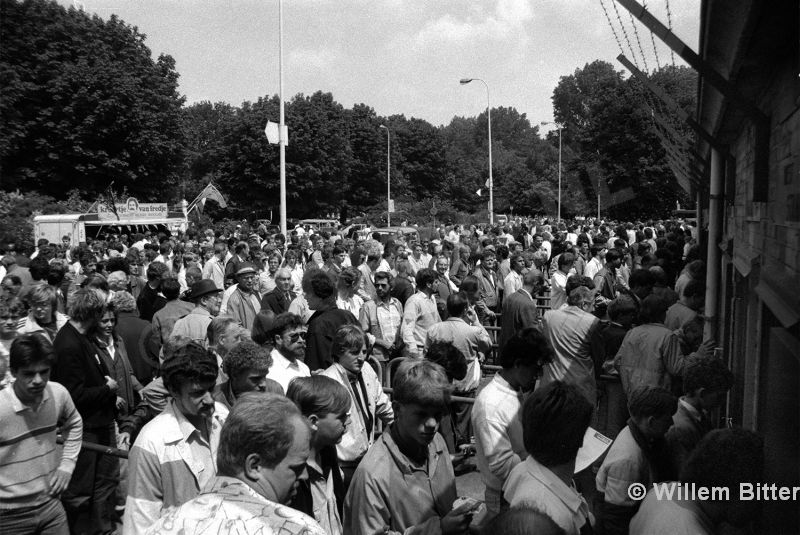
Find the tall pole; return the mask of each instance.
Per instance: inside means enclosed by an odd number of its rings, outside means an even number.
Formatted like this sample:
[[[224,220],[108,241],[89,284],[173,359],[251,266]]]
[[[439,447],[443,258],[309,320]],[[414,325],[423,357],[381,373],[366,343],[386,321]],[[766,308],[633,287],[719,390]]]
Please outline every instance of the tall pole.
[[[561,220],[561,205],[562,177],[562,125],[558,123],[544,121],[539,124],[544,125],[554,125],[558,128],[559,146],[558,177],[557,221],[560,222]]]
[[[601,202],[601,178],[598,173],[597,180],[596,194],[597,198],[597,219],[599,222],[601,215],[601,210],[600,206]],[[599,156],[599,150],[598,153]]]
[[[561,221],[561,211],[562,189],[562,129],[560,125],[558,126],[559,140],[559,153],[558,176],[558,195],[557,222],[560,223]]]
[[[284,236],[288,236],[287,229],[287,202],[285,149],[286,145],[285,126],[284,103],[283,94],[284,90],[283,73],[283,31],[282,0],[278,0],[279,8],[279,144],[280,166],[280,224],[281,232]]]
[[[475,80],[482,82],[486,88],[487,96],[487,108],[488,130],[488,142],[489,164],[489,205],[488,203],[489,219],[490,225],[493,225],[493,176],[492,153],[491,115],[490,100],[490,93],[488,84],[483,79],[475,78],[466,78],[459,80],[462,85],[467,84]]]
[[[380,128],[385,129],[387,133],[387,226],[391,226],[390,217],[391,212],[390,177],[390,169],[391,165],[390,156],[390,131],[388,127],[384,125],[380,125]]]

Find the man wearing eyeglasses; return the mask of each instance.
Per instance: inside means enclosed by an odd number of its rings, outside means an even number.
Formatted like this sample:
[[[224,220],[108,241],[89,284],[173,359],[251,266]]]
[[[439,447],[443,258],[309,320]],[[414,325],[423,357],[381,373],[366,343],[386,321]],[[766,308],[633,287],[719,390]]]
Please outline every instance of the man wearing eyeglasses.
[[[311,373],[309,368],[304,362],[306,347],[306,328],[299,316],[286,312],[275,317],[273,321],[270,336],[274,342],[274,348],[271,352],[272,364],[269,370],[268,378],[278,382],[286,393],[290,381],[296,377],[309,377]]]

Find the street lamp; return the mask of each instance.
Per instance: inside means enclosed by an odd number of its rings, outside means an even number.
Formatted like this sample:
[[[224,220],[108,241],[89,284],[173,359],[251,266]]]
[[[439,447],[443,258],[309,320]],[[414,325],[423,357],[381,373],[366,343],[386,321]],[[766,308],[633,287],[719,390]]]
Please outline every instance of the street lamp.
[[[489,203],[488,208],[490,225],[493,225],[493,180],[492,157],[492,145],[491,124],[490,101],[490,96],[488,84],[484,80],[477,78],[464,78],[460,80],[460,84],[464,85],[476,80],[482,82],[486,88],[487,98],[488,137],[489,167]]]
[[[285,147],[287,142],[285,128],[285,118],[283,92],[284,88],[283,75],[283,29],[282,0],[278,0],[279,14],[279,118],[279,160],[280,170],[279,174],[280,192],[280,224],[281,232],[284,236],[288,236],[287,229],[287,201]]]
[[[558,176],[558,206],[557,221],[560,222],[561,220],[561,211],[562,167],[562,125],[558,123],[548,122],[542,122],[541,125],[552,125],[556,126],[558,130],[559,142],[559,153]]]
[[[391,226],[390,219],[391,208],[390,185],[390,129],[384,125],[380,125],[379,128],[386,130],[387,134],[387,226]]]

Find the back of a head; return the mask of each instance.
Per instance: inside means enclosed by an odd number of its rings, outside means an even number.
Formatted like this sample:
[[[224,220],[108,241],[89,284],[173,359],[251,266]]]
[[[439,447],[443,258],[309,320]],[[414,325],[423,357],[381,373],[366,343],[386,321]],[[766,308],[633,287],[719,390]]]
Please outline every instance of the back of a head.
[[[545,281],[543,273],[537,269],[530,269],[523,277],[523,287],[533,290],[535,294],[537,289],[544,287]]]
[[[581,287],[581,286],[589,289],[594,291],[595,285],[591,278],[584,276],[574,275],[569,277],[565,286],[565,293],[569,296],[575,288]]]
[[[558,259],[558,268],[560,269],[569,266],[573,265],[575,261],[575,255],[570,252],[565,252],[560,255]]]
[[[272,342],[271,333],[273,324],[276,317],[275,313],[269,309],[263,309],[256,315],[251,332],[251,337],[254,342],[260,345]]]
[[[628,396],[628,408],[632,417],[637,419],[641,418],[654,417],[671,416],[676,412],[678,404],[677,398],[667,390],[659,387],[647,386],[641,386],[634,389]]]
[[[649,270],[643,269],[637,269],[632,272],[629,278],[629,287],[632,289],[636,287],[652,287],[655,283],[655,277]]]
[[[704,297],[706,292],[706,288],[705,281],[693,279],[688,281],[683,290],[683,296],[689,298],[696,298],[700,299]]]
[[[166,264],[159,262],[154,261],[149,264],[147,270],[146,276],[148,281],[152,282],[157,281],[163,278],[164,274],[168,272],[168,268]]]
[[[592,419],[593,407],[581,392],[577,386],[559,381],[555,381],[534,391],[524,402],[522,415],[523,431],[523,441],[526,449],[531,456],[545,466],[555,466],[564,464],[574,460],[583,442],[583,437]]]
[[[734,379],[733,374],[722,360],[718,358],[708,357],[699,357],[695,356],[688,360],[683,372],[683,389],[685,393],[692,395],[699,389],[703,389],[707,392],[725,392],[732,388]]]
[[[210,351],[193,342],[177,349],[171,357],[163,362],[161,369],[164,384],[170,392],[180,392],[183,385],[193,382],[212,382],[216,380],[219,370],[216,356]]]
[[[94,321],[98,321],[102,315],[105,305],[103,297],[97,292],[91,289],[85,288],[81,288],[74,293],[70,298],[68,304],[68,313],[71,319],[81,323]]]
[[[462,316],[469,306],[469,301],[465,292],[458,292],[457,293],[453,293],[448,296],[446,304],[448,313],[450,317],[458,317]]]
[[[746,430],[733,428],[734,429],[718,429],[710,432],[699,442],[685,463],[681,472],[680,481],[686,483],[694,483],[699,487],[726,487],[738,493],[739,484],[747,482],[754,483],[763,481],[764,453],[764,446],[762,438],[754,432]]]
[[[333,280],[327,272],[317,269],[312,270],[307,270],[304,275],[302,281],[302,288],[304,292],[311,293],[320,299],[325,300],[330,299],[336,293],[336,288]]]
[[[46,279],[50,269],[48,260],[46,259],[44,255],[40,255],[33,259],[32,259],[28,267],[31,276],[34,281],[41,281]]]
[[[135,300],[130,292],[124,291],[115,292],[111,302],[118,312],[135,312],[137,308]]]
[[[463,380],[466,376],[468,370],[467,361],[465,355],[450,342],[442,341],[435,341],[426,349],[425,358],[441,366],[445,370],[448,380]]]
[[[395,372],[392,383],[394,401],[403,404],[413,404],[441,408],[447,407],[451,393],[451,386],[442,367],[428,360],[411,359],[400,364]]]
[[[302,418],[297,406],[289,399],[278,394],[249,392],[238,398],[222,427],[217,455],[217,471],[220,476],[235,477],[243,472],[247,457],[255,453],[260,457],[261,465],[271,469],[277,466],[287,455],[294,441],[295,429],[295,421]]]
[[[295,403],[302,414],[307,417],[313,415],[322,418],[329,414],[334,414],[338,415],[347,412],[351,406],[351,399],[348,390],[342,385],[333,379],[323,375],[313,375],[309,377],[297,377],[291,380],[286,393],[286,397]]]
[[[642,300],[639,313],[640,315],[640,320],[644,323],[663,323],[667,310],[669,307],[669,301],[660,295],[652,294],[647,296]]]
[[[609,317],[612,321],[616,321],[624,315],[629,314],[634,315],[637,313],[638,309],[637,305],[633,298],[626,294],[620,294],[609,304],[607,309]]]
[[[479,286],[478,279],[472,275],[467,275],[463,280],[460,289],[463,292],[468,292],[468,293],[477,291]]]
[[[181,286],[177,279],[173,277],[169,277],[161,281],[159,289],[164,296],[168,301],[172,301],[178,299],[180,294],[180,290]]]
[[[504,368],[509,369],[513,367],[518,360],[522,365],[542,367],[553,359],[553,351],[545,335],[538,329],[534,327],[527,327],[516,333],[508,340],[502,350],[500,357],[500,365]]]

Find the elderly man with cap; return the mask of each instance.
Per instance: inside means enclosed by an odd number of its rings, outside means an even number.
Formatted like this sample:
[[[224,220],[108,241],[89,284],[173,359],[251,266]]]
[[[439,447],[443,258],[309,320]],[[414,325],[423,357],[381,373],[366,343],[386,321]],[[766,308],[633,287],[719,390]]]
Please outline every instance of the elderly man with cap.
[[[235,318],[247,329],[251,329],[256,316],[261,309],[261,297],[257,289],[258,283],[257,271],[252,263],[246,262],[241,264],[236,272],[235,290],[233,286],[229,290],[234,289],[231,293],[226,292],[228,298],[223,300],[221,307],[221,313]]]
[[[220,312],[221,291],[212,280],[203,279],[193,285],[191,289],[191,297],[196,307],[185,316],[176,321],[172,330],[172,336],[180,335],[204,343],[207,337],[207,329],[213,318]]]

